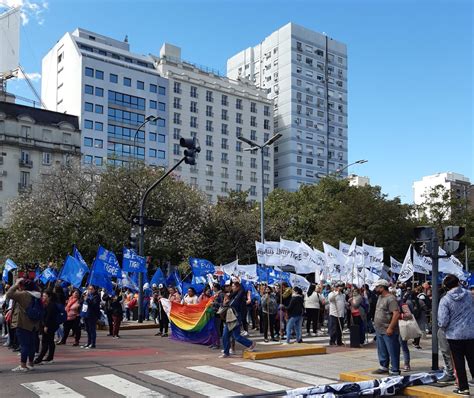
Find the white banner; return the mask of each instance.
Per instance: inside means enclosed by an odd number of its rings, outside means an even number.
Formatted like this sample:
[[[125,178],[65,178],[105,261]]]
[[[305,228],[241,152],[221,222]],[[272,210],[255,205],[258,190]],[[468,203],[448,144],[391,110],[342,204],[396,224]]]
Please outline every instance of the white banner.
[[[390,256],[391,272],[393,273],[400,274],[403,264],[394,258]]]
[[[413,260],[414,272],[416,273],[420,273],[428,275],[432,270],[432,262],[431,258],[418,254],[414,249],[413,254]]]
[[[315,254],[313,253],[313,249],[309,246],[303,241],[300,241],[299,247],[300,259],[295,266],[296,273],[301,274],[307,274],[315,272],[317,268]]]
[[[346,273],[345,265],[346,263],[346,256],[342,252],[330,245],[323,242],[324,251],[326,258],[326,262],[328,269],[329,276],[334,280],[337,279],[341,280],[342,276]]]
[[[280,238],[280,259],[281,265],[291,265],[296,267],[299,261],[300,256],[299,251],[299,243],[294,241],[287,240]]]
[[[307,291],[310,285],[310,282],[303,277],[299,275],[291,273],[290,276],[290,283],[292,287],[293,287],[297,286],[301,288],[303,292]]]
[[[258,280],[257,269],[257,265],[255,264],[252,264],[248,265],[237,265],[236,270],[236,277],[237,275],[240,279],[244,279],[247,280],[251,282],[257,282]]]
[[[383,269],[383,248],[371,246],[364,243],[363,245],[364,257],[364,266],[368,268],[372,268]]]
[[[238,259],[226,265],[222,265],[222,271],[226,274],[230,276],[235,275],[237,271],[238,261]]]
[[[410,255],[412,245],[410,245],[406,254],[398,279],[399,282],[404,282],[413,277],[414,273],[414,265],[411,259],[411,253]]]
[[[280,258],[280,242],[276,241],[266,241],[265,244],[265,265],[268,266],[279,266],[281,265]]]
[[[257,241],[255,243],[256,247],[257,259],[257,263],[262,265],[265,264],[265,244]]]

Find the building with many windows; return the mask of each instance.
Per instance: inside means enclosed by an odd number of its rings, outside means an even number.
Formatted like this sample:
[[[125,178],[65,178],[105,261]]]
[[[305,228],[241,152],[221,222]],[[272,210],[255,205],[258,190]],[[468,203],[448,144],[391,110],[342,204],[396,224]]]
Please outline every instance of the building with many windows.
[[[83,163],[101,166],[107,162],[116,165],[127,165],[132,159],[140,159],[151,165],[164,166],[168,163],[167,111],[167,101],[168,87],[167,80],[160,75],[155,68],[151,57],[132,53],[127,39],[123,42],[79,28],[72,33],[66,33],[43,58],[42,67],[42,100],[48,109],[63,113],[78,115],[82,131],[82,143]],[[138,132],[137,129],[150,115],[160,119],[149,121]]]
[[[256,200],[260,198],[262,183],[260,153],[252,153],[244,150],[248,145],[238,140],[238,136],[243,136],[261,145],[273,135],[273,110],[272,101],[267,98],[264,92],[245,79],[233,80],[221,76],[216,72],[193,64],[181,59],[181,48],[165,43],[161,49],[159,57],[155,57],[156,67],[159,73],[169,80],[169,109],[168,116],[169,124],[170,162],[176,163],[183,155],[183,149],[179,144],[180,137],[197,137],[200,143],[201,151],[194,167],[185,165],[179,166],[177,173],[182,179],[194,186],[199,187],[206,193],[211,201],[215,201],[218,196],[226,196],[229,191],[249,191],[249,199]],[[273,188],[273,148],[266,148],[264,153],[263,180],[265,195]]]
[[[276,143],[274,165],[275,186],[295,192],[301,184],[309,184],[317,182],[321,176],[332,173],[347,166],[348,162],[347,57],[346,45],[330,38],[326,35],[315,32],[290,22],[273,33],[256,46],[248,48],[231,57],[227,62],[227,74],[229,78],[236,79],[240,77],[246,78],[267,91],[268,97],[274,100],[275,133],[280,133],[284,136]],[[343,171],[343,176],[347,176],[347,171]]]
[[[53,168],[75,160],[80,161],[80,134],[78,118],[70,115],[38,109],[9,102],[0,102],[0,226],[3,226],[8,217],[8,202],[16,198],[20,193],[30,190],[35,182],[40,181],[43,176],[51,173]]]

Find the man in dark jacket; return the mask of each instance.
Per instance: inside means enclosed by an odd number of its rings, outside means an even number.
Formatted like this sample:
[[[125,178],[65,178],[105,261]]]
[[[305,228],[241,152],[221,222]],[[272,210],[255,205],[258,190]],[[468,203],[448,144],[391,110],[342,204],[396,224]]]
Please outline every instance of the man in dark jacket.
[[[304,309],[304,299],[302,293],[302,291],[299,287],[295,286],[289,303],[286,309],[288,319],[286,331],[287,338],[286,339],[286,343],[289,344],[291,335],[293,329],[295,330],[296,338],[298,343],[302,343],[302,324]]]
[[[89,285],[88,290],[86,294],[83,306],[84,315],[86,327],[86,331],[88,336],[88,343],[80,348],[91,349],[96,348],[96,325],[100,315],[100,298],[98,294],[95,286]]]

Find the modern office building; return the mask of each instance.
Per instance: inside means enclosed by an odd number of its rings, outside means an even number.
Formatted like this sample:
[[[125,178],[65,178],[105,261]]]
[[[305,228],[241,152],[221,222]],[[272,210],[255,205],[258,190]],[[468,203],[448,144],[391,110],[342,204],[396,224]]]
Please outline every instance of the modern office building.
[[[158,72],[169,80],[169,110],[168,114],[170,142],[169,155],[170,161],[175,163],[184,155],[179,143],[180,137],[198,137],[202,150],[198,156],[196,166],[192,167],[185,165],[179,167],[177,173],[182,179],[203,190],[211,201],[215,202],[218,196],[226,196],[229,191],[249,191],[249,200],[256,200],[260,198],[262,183],[260,153],[252,153],[244,150],[248,145],[241,142],[238,137],[243,136],[261,145],[273,135],[273,106],[263,90],[258,89],[247,79],[232,80],[220,75],[216,72],[181,59],[181,48],[165,43],[161,49],[159,58],[154,56]],[[266,148],[264,155],[264,169],[263,184],[265,195],[273,188],[273,148]]]
[[[9,102],[0,102],[0,228],[8,218],[8,203],[21,193],[30,190],[34,184],[40,181],[43,176],[51,173],[54,167],[66,164],[72,161],[79,161],[81,144],[78,117],[66,114],[42,110]]]
[[[347,53],[346,45],[327,36],[310,30],[290,22],[273,33],[256,46],[248,48],[231,57],[227,62],[227,74],[229,78],[236,79],[240,77],[246,78],[267,91],[268,97],[274,101],[274,132],[284,134],[275,146],[275,186],[294,192],[302,184],[310,184],[318,182],[320,177],[334,172],[347,166],[348,162]],[[347,170],[343,170],[342,177],[347,176]]]
[[[165,166],[168,160],[167,113],[168,84],[166,79],[160,76],[155,68],[151,57],[132,53],[127,39],[120,41],[79,28],[71,33],[66,33],[53,47],[43,59],[41,97],[48,110],[77,115],[82,129],[82,140],[81,145],[84,163],[102,167],[106,162],[117,165],[126,165],[135,159],[143,160],[150,165]],[[137,129],[150,115],[161,119],[149,122],[137,132]]]
[[[442,186],[447,191],[451,194],[453,199],[457,199],[466,200],[466,204],[472,208],[474,207],[474,190],[472,189],[472,185],[469,178],[461,174],[450,172],[444,172],[422,177],[422,179],[414,182],[413,186],[414,194],[414,201],[415,205],[420,205],[425,202],[427,196],[432,189],[438,186]]]

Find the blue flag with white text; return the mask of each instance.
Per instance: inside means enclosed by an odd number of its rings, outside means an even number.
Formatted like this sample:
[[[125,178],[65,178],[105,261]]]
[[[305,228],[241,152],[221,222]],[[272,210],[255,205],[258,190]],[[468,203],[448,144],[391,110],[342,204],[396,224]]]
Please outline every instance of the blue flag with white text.
[[[88,284],[104,288],[109,295],[114,295],[114,291],[112,283],[110,274],[106,271],[105,272],[104,263],[101,261],[96,259],[93,263],[92,268],[88,280]]]
[[[121,277],[121,271],[119,263],[114,253],[106,249],[101,246],[100,245],[96,255],[95,264],[95,272],[103,272],[107,273],[111,277]]]
[[[139,256],[133,249],[129,249],[124,247],[123,250],[123,254],[122,267],[123,271],[130,272],[146,272],[146,261],[145,257]]]
[[[123,288],[127,288],[134,292],[138,292],[139,289],[138,286],[130,277],[127,272],[122,271],[122,273],[121,277],[117,281],[119,286]]]
[[[204,259],[200,259],[191,257],[189,259],[189,263],[192,269],[193,274],[198,277],[206,277],[207,274],[214,274],[215,270],[215,266],[209,261]]]
[[[73,254],[72,256],[82,264],[86,266],[88,269],[88,265],[86,262],[83,258],[76,245],[74,245],[73,248]]]
[[[55,270],[51,268],[48,267],[42,272],[39,278],[40,282],[44,284],[46,284],[50,282],[53,282],[57,280],[57,275]]]
[[[89,271],[88,267],[83,263],[74,257],[68,255],[58,278],[58,279],[69,282],[72,285],[77,288],[81,286],[82,281],[85,276]]]
[[[8,283],[8,273],[18,268],[16,264],[11,259],[7,259],[3,270],[2,278],[5,283]]]

